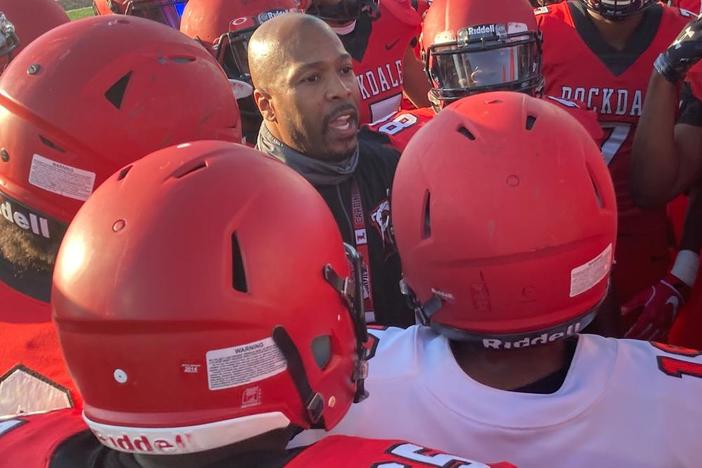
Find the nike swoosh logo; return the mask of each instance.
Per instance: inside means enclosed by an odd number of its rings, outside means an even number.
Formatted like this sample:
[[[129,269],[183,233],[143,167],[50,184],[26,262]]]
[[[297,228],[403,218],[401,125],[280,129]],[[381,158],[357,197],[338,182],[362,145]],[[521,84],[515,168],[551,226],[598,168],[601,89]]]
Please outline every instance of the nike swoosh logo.
[[[385,44],[385,49],[388,50],[392,49],[399,41],[399,39],[395,40],[395,41],[388,44]]]

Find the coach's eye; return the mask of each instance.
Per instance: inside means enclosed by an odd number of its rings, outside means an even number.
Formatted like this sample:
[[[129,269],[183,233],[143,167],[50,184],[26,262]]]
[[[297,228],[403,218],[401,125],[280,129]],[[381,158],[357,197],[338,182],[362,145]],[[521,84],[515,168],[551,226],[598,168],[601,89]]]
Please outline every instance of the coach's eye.
[[[341,73],[344,74],[348,74],[353,72],[353,68],[350,66],[345,66],[341,68]]]
[[[313,74],[315,75],[311,75],[304,78],[303,79],[302,81],[308,83],[313,83],[319,81],[320,78],[318,74]]]

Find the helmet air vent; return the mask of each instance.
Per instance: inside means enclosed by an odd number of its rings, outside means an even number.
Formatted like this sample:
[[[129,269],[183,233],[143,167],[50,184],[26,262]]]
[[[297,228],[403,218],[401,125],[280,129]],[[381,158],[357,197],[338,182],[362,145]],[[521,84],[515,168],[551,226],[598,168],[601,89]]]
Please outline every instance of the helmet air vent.
[[[104,94],[106,98],[115,108],[120,109],[122,104],[123,99],[129,82],[131,77],[132,72],[131,71],[123,76],[108,89]]]
[[[473,141],[476,139],[475,137],[466,127],[462,126],[458,128],[457,131],[470,140]]]
[[[530,115],[528,115],[526,119],[526,129],[528,130],[532,130],[532,129],[535,124],[537,119],[536,116]]]
[[[232,268],[233,276],[232,283],[235,290],[246,293],[248,290],[246,275],[244,267],[243,258],[237,235],[236,233],[233,233],[231,238],[232,250]]]
[[[132,168],[133,166],[134,165],[129,165],[120,170],[118,175],[117,180],[120,181],[124,179]]]
[[[207,168],[207,161],[192,161],[196,164],[187,165],[183,166],[177,171],[172,175],[177,179],[181,179],[193,173],[203,169]]]
[[[600,190],[594,176],[593,175],[590,167],[589,164],[587,168],[588,170],[588,174],[590,178],[592,184],[595,197],[597,204],[598,208],[604,208],[604,201],[601,195]]]
[[[196,61],[196,58],[192,56],[178,55],[176,56],[172,56],[166,57],[166,59],[165,60],[178,64],[190,63]]]
[[[39,135],[39,137],[43,144],[57,151],[64,153],[67,152],[63,148],[59,146],[47,138],[41,135]]]
[[[427,190],[425,194],[423,206],[423,219],[422,238],[427,239],[431,237],[431,224],[430,207],[430,203],[431,193]]]

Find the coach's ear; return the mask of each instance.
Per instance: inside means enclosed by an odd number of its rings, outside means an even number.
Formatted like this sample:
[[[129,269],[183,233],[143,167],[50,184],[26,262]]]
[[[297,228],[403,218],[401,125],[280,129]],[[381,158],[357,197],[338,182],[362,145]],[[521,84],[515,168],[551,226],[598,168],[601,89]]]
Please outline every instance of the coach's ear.
[[[272,96],[265,91],[257,88],[253,93],[253,97],[257,107],[262,116],[264,120],[272,122],[276,122],[276,115],[275,108],[273,102]]]

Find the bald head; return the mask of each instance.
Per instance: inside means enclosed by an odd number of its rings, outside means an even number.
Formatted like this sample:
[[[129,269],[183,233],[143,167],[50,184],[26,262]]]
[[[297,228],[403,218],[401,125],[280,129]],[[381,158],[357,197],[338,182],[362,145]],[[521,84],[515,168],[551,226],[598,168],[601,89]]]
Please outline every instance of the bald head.
[[[300,13],[286,13],[263,23],[253,34],[248,45],[248,60],[252,82],[255,88],[268,89],[276,84],[279,79],[284,78],[284,72],[288,71],[287,66],[290,62],[302,57],[314,47],[320,44],[320,40],[343,49],[341,42],[332,29],[323,21],[313,16]]]
[[[315,17],[297,13],[288,13],[274,18],[262,24],[253,34],[248,44],[248,61],[254,89],[254,99],[263,118],[266,129],[278,140],[301,153],[314,158],[328,160],[338,160],[346,158],[353,154],[357,147],[359,89],[353,70],[353,61],[338,37],[327,24]]]

